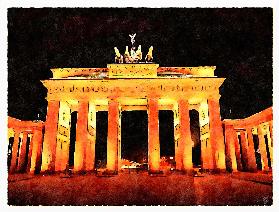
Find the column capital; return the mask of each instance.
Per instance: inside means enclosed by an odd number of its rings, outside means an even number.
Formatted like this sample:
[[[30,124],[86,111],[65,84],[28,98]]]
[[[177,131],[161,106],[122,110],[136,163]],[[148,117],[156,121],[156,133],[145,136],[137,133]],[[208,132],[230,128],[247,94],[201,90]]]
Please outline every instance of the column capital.
[[[231,124],[224,124],[225,128],[227,129],[234,130],[235,132],[234,126]]]
[[[160,97],[160,95],[155,92],[151,92],[147,94],[147,99],[159,99]]]
[[[28,132],[28,136],[31,137],[34,135],[34,130]]]
[[[110,99],[108,102],[108,109],[109,107],[114,105],[115,107],[117,105],[119,111],[121,111],[122,108],[120,102],[118,98],[113,98],[115,99]]]
[[[246,131],[244,130],[240,130],[240,134],[241,136],[245,136],[246,135]]]
[[[46,96],[46,99],[49,105],[49,103],[51,103],[60,102],[61,100],[62,99],[55,97],[57,98],[52,98],[48,96],[47,98]]]
[[[260,124],[256,126],[258,134],[262,134],[263,133],[263,129],[261,128],[263,128],[261,124]]]
[[[20,135],[18,134],[22,133],[22,129],[21,129],[17,127],[15,127],[14,129],[13,127],[14,133]]]
[[[117,99],[120,95],[121,91],[119,87],[115,87],[114,89],[108,97],[108,99]]]
[[[246,128],[247,135],[248,134],[252,133],[250,134],[254,135],[252,134],[257,134],[257,127],[249,126],[247,127]]]
[[[248,134],[248,130],[250,132],[251,131],[252,133],[253,126],[246,126],[245,128]]]
[[[156,106],[156,110],[158,110],[158,98],[152,97],[153,98],[148,98],[147,101],[147,111],[150,111],[150,109],[148,108]]]
[[[189,100],[184,98],[180,98],[178,99],[177,100],[178,104],[188,104],[189,106]]]
[[[118,98],[109,98],[108,100],[108,104],[112,103],[116,103],[120,104],[120,102]]]
[[[221,96],[219,95],[217,96],[212,96],[207,99],[208,106],[209,105],[215,104],[213,105],[218,107],[219,108],[220,108],[219,101]],[[219,105],[214,105],[217,103]]]
[[[148,96],[147,99],[147,104],[151,101],[157,101],[158,103],[159,97],[157,96]]]
[[[22,131],[23,135],[24,136],[26,136],[31,132],[27,131]]]

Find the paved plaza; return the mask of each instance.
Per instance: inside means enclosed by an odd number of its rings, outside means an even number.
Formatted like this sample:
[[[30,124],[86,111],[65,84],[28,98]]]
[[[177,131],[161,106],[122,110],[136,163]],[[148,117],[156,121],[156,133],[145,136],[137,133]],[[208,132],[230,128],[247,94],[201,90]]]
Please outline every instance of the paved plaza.
[[[93,174],[81,175],[74,175],[69,178],[62,174],[51,175],[45,176],[41,175],[37,175],[18,174],[9,176],[8,191],[8,204],[11,205],[271,205],[273,193],[272,190],[272,174],[258,173],[243,173],[227,174],[229,173],[215,175],[211,174],[204,174],[203,176],[195,177],[175,173],[159,176],[150,176],[146,173],[134,173],[120,173],[119,175],[111,177],[97,176]]]

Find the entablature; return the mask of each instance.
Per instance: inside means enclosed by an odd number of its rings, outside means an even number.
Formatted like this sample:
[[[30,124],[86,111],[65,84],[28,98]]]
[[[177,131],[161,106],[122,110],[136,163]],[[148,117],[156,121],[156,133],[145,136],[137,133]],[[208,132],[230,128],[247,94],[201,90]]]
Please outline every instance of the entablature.
[[[219,88],[225,78],[213,78],[209,80],[205,78],[188,78],[186,79],[131,79],[127,80],[123,79],[107,80],[71,80],[67,79],[63,80],[54,80],[54,79],[42,81],[45,86],[48,90],[48,98],[53,97],[56,99],[63,98],[67,99],[76,98],[101,98],[126,97],[135,97],[144,98],[150,96],[180,98],[186,96],[194,96],[197,98],[204,98],[209,95],[219,94]]]
[[[245,129],[250,127],[251,128],[273,120],[273,112],[272,107],[270,107],[260,112],[246,118],[242,119],[227,119],[223,120],[223,123],[226,125],[233,125],[235,129],[236,128],[241,128]]]

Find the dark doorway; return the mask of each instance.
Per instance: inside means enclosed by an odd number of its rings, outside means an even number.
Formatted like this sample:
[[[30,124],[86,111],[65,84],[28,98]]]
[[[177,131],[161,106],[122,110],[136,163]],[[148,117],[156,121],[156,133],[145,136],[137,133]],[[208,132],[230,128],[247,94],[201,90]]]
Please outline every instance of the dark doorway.
[[[29,136],[27,136],[26,150],[24,162],[23,169],[20,171],[25,172],[27,171],[28,159],[29,152],[30,146],[30,142],[31,140]]]
[[[269,148],[268,143],[268,139],[267,135],[264,135],[266,150],[268,162],[268,165],[271,169],[271,161]]]
[[[243,171],[247,171],[247,165],[244,158],[242,145],[241,136],[242,135],[238,135],[238,139],[240,150],[241,163],[242,165]]]
[[[17,155],[16,164],[16,168],[18,166],[18,162],[19,158],[20,150],[22,140],[20,136],[19,138],[18,147]]]
[[[69,159],[68,163],[71,168],[74,166],[74,156],[75,148],[76,136],[76,132],[77,116],[77,111],[73,111],[71,114],[71,119],[70,134],[70,138],[69,155]]]
[[[107,141],[108,121],[108,112],[106,111],[98,111],[96,114],[96,135],[95,154],[95,167],[98,168],[104,168],[106,167],[107,157]]]
[[[147,111],[123,111],[121,115],[121,158],[140,163],[147,163],[148,159],[148,118]]]
[[[194,143],[194,145],[192,149],[192,160],[193,166],[194,168],[201,167],[201,148],[200,133],[199,116],[199,112],[195,110],[190,110],[190,122],[191,138]]]
[[[254,144],[255,155],[257,167],[258,170],[262,170],[261,155],[259,152],[260,152],[259,149],[259,140],[257,135],[253,134],[253,138]]]
[[[8,158],[7,162],[8,170],[9,170],[11,164],[12,154],[12,149],[14,141],[14,137],[10,137],[9,139],[8,150]]]
[[[35,170],[35,172],[33,173],[38,174],[39,174],[41,170],[42,158],[42,154],[40,154],[40,157],[38,159],[38,163],[36,163]],[[42,133],[43,138],[44,138],[45,130],[45,128],[43,128]],[[42,147],[43,148],[42,144],[41,147],[40,151],[42,152],[43,151]]]
[[[173,111],[169,110],[160,110],[159,113],[159,130],[160,150],[160,156],[163,157],[168,157],[173,156],[174,158],[175,152],[174,131],[174,115]]]

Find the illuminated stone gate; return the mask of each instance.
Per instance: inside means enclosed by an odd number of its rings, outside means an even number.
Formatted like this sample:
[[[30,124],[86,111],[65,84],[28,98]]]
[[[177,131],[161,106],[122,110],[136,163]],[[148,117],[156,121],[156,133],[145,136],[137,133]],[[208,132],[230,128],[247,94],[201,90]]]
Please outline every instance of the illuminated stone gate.
[[[46,121],[42,157],[42,171],[62,171],[66,169],[69,157],[71,115],[72,111],[77,111],[76,137],[74,159],[74,171],[89,171],[94,169],[96,133],[96,111],[108,111],[107,161],[107,170],[114,172],[118,172],[121,156],[121,111],[147,110],[148,116],[148,163],[150,172],[157,172],[160,168],[160,151],[158,110],[172,110],[174,114],[174,137],[176,169],[187,171],[193,169],[192,158],[192,150],[193,142],[191,138],[189,110],[194,109],[199,112],[202,168],[210,170],[225,170],[225,149],[222,125],[220,117],[219,98],[219,88],[225,79],[214,76],[215,66],[193,67],[161,67],[157,64],[151,63],[135,63],[123,64],[108,64],[106,68],[71,68],[51,69],[54,78],[42,81],[48,92],[47,96],[48,108]]]

